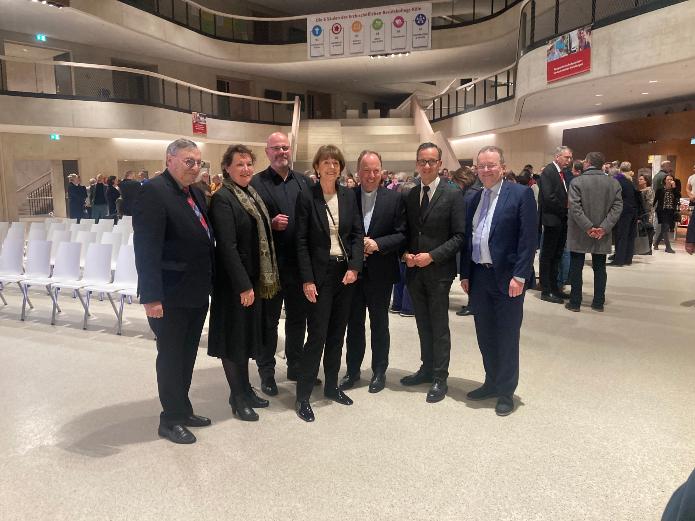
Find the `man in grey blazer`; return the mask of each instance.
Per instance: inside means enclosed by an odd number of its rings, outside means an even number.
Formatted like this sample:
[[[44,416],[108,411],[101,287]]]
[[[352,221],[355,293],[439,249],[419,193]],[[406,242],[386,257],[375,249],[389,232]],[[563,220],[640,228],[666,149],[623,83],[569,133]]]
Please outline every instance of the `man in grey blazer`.
[[[412,299],[420,342],[422,364],[418,372],[400,379],[403,385],[417,385],[423,383],[433,383],[425,400],[430,403],[441,401],[447,393],[447,382],[451,343],[448,316],[450,287],[457,273],[456,256],[462,245],[464,230],[464,203],[458,188],[440,179],[438,172],[441,166],[441,150],[437,145],[427,142],[419,146],[416,155],[416,168],[421,180],[408,194],[405,203],[408,228],[406,236],[406,251],[402,257],[407,266],[406,283]]]
[[[594,273],[594,295],[591,307],[597,311],[604,311],[605,291],[607,278],[606,269],[606,255],[611,252],[611,231],[620,217],[623,205],[621,187],[617,181],[603,173],[602,166],[606,159],[601,152],[590,152],[585,159],[585,171],[571,182],[569,192],[569,211],[567,245],[570,252],[570,280],[571,286],[570,301],[564,306],[569,310],[575,312],[580,311],[582,296],[582,273],[586,253],[592,253],[592,266]]]

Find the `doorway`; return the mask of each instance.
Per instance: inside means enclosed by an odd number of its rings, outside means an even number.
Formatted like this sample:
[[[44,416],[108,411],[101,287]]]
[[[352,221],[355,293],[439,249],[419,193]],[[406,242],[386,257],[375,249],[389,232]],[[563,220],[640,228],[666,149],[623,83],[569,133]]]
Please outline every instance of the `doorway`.
[[[307,114],[309,119],[332,119],[332,111],[331,94],[312,91],[307,91]]]

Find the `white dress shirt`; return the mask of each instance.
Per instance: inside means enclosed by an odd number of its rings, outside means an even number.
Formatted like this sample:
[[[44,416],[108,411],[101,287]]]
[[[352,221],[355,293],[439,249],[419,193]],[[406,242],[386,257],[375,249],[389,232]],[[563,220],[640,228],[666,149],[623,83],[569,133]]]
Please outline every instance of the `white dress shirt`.
[[[366,236],[368,232],[372,217],[377,195],[377,190],[370,192],[366,192],[365,190],[361,190],[361,198],[363,217],[364,231]]]
[[[502,179],[490,189],[483,189],[489,191],[490,202],[484,224],[481,230],[478,229],[479,220],[485,193],[481,193],[480,200],[473,218],[473,243],[476,244],[479,240],[480,246],[480,264],[492,264],[492,260],[488,244],[490,228],[503,180]]]
[[[422,186],[428,186],[429,189],[428,196],[430,202],[438,186],[440,181],[440,177],[437,175],[433,181],[430,184],[426,185],[422,182]],[[424,190],[420,189],[420,203],[422,203],[422,199],[424,194]]]

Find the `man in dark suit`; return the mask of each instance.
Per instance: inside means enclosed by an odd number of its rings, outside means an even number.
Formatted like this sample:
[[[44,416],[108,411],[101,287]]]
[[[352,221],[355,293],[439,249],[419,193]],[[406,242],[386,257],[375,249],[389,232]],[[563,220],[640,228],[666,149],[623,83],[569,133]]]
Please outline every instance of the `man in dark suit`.
[[[457,186],[441,181],[437,174],[441,164],[441,149],[433,143],[423,143],[418,148],[416,155],[416,167],[421,182],[408,192],[405,200],[407,221],[406,250],[402,257],[407,267],[406,280],[413,304],[420,343],[422,365],[418,371],[401,379],[402,385],[416,385],[427,382],[433,383],[425,399],[430,403],[441,401],[448,391],[447,383],[451,341],[448,318],[450,287],[457,273],[456,255],[462,245],[464,229],[464,201]]]
[[[298,275],[296,251],[295,209],[297,197],[303,192],[308,192],[313,183],[304,175],[291,169],[290,164],[292,152],[287,135],[281,132],[275,132],[268,137],[265,151],[270,163],[269,167],[253,177],[251,183],[263,200],[269,212],[282,289],[276,296],[268,300],[263,300],[263,343],[259,348],[256,359],[261,380],[261,390],[266,394],[272,396],[279,394],[275,379],[275,356],[278,338],[278,328],[283,302],[285,303],[285,351],[288,368],[287,373],[288,380],[296,380],[299,361],[304,342],[307,317],[307,306]]]
[[[566,242],[568,207],[567,184],[563,170],[572,163],[572,152],[567,146],[560,146],[555,151],[554,160],[543,169],[540,179],[539,188],[538,206],[543,227],[543,236],[539,262],[540,280],[542,288],[541,299],[549,302],[562,304],[564,299],[569,299],[569,295],[561,290],[558,281],[559,268]]]
[[[688,254],[692,255],[695,251],[695,216],[691,216],[687,229],[685,249]]]
[[[142,184],[134,179],[135,175],[135,171],[126,171],[124,178],[119,184],[120,196],[122,200],[121,207],[121,213],[125,216],[133,216],[133,204],[136,199]]]
[[[400,278],[398,255],[405,242],[405,216],[401,193],[381,187],[381,176],[382,166],[381,157],[377,152],[366,150],[360,154],[357,162],[360,186],[354,189],[365,231],[364,246],[365,260],[362,273],[355,284],[346,340],[347,350],[346,355],[347,371],[340,384],[340,389],[350,389],[360,378],[360,369],[366,350],[365,325],[366,310],[369,309],[373,375],[369,385],[369,393],[376,393],[384,389],[390,344],[388,309],[392,287]]]
[[[206,211],[205,198],[197,189],[189,187],[197,178],[201,163],[201,154],[196,144],[187,139],[178,139],[167,146],[166,157],[167,171],[143,186],[135,203],[133,218],[135,259],[138,276],[138,292],[151,328],[156,337],[158,354],[156,364],[159,395],[163,410],[160,416],[159,435],[177,443],[194,443],[197,439],[186,427],[201,427],[210,425],[210,419],[195,414],[188,396],[199,342],[208,309],[214,266],[214,239]]]
[[[497,397],[496,413],[501,416],[509,415],[514,409],[513,395],[518,383],[519,369],[519,341],[523,312],[524,294],[531,277],[537,237],[537,212],[533,192],[526,186],[504,181],[505,167],[503,151],[497,147],[485,146],[477,156],[478,176],[485,189],[471,193],[466,212],[466,233],[461,258],[461,286],[470,297],[469,306],[473,308],[477,339],[486,372],[485,381],[481,387],[467,394],[469,399],[476,400]]]

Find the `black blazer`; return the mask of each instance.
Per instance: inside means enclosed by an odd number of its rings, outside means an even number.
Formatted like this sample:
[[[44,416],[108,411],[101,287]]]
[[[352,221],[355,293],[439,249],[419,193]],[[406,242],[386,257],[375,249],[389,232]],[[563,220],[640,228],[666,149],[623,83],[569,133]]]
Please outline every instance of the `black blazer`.
[[[320,184],[316,183],[308,192],[303,192],[297,199],[295,212],[296,216],[297,257],[301,283],[314,282],[318,287],[322,284],[326,275],[330,258],[330,248],[331,244],[326,204]],[[339,233],[348,257],[348,269],[362,271],[364,252],[364,238],[363,225],[354,195],[350,189],[337,185],[337,193],[339,209]]]
[[[539,182],[538,210],[541,216],[541,224],[544,226],[559,226],[567,221],[568,211],[568,197],[566,188],[554,163],[552,162],[542,170]]]
[[[665,188],[660,188],[655,191],[654,205],[656,208],[656,212],[661,212],[663,211]],[[673,189],[675,201],[675,207],[674,211],[677,211],[680,203],[679,203],[681,195],[680,191],[677,187]]]
[[[363,277],[371,283],[392,285],[400,280],[399,255],[405,243],[406,220],[402,194],[393,190],[389,190],[381,186],[377,190],[376,199],[369,227],[364,234],[377,242],[379,250],[366,257]],[[361,188],[357,187],[354,191],[362,222],[364,222],[362,207]]]
[[[214,268],[214,239],[210,238],[187,202],[187,198],[167,169],[162,174],[142,186],[133,208],[134,247],[136,266],[138,274],[138,290],[141,304],[162,301],[167,306],[188,308],[208,306]],[[204,195],[194,188],[189,191],[207,221],[212,238],[212,226],[208,217]]]
[[[459,188],[441,179],[430,201],[424,217],[420,219],[420,202],[421,184],[419,183],[409,191],[406,197],[407,233],[407,252],[414,254],[428,252],[433,257],[433,262],[425,268],[407,268],[407,278],[418,272],[426,273],[438,280],[453,280],[457,273],[456,256],[463,242],[465,221],[464,216],[464,201]]]
[[[141,188],[141,184],[137,181],[130,179],[124,179],[119,185],[122,202],[121,210],[123,215],[132,215],[133,207],[134,202]]]

